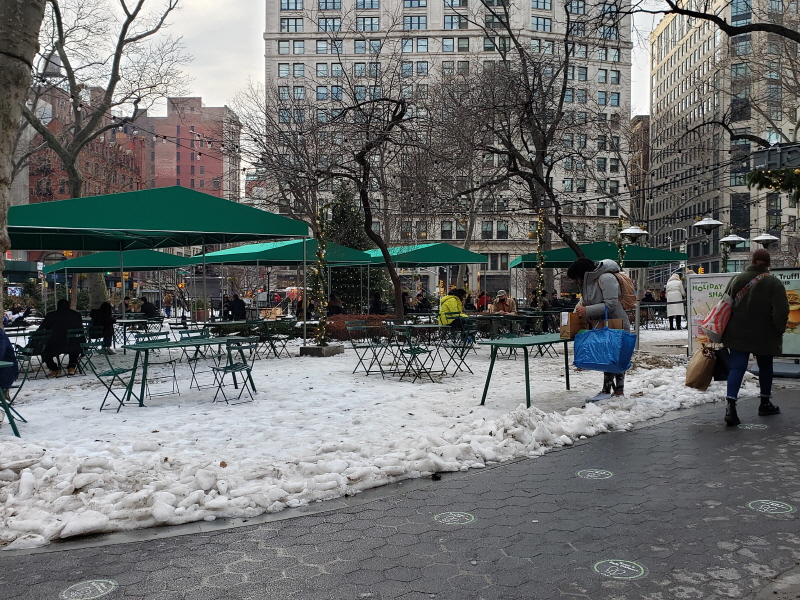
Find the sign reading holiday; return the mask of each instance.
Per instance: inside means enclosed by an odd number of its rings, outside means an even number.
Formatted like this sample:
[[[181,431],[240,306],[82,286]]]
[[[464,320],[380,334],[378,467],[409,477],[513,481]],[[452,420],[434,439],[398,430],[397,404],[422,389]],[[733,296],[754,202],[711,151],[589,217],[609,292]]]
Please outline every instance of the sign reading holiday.
[[[711,274],[688,274],[686,280],[687,302],[689,338],[689,355],[693,356],[697,348],[702,344],[708,343],[708,338],[698,327],[711,310],[719,301],[724,293],[730,279],[739,273],[713,273]]]

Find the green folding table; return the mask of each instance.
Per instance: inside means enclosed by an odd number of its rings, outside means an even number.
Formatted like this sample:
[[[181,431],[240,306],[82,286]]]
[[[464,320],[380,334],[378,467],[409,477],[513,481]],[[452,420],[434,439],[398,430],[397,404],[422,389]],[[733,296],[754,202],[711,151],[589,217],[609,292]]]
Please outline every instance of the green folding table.
[[[570,390],[569,371],[568,342],[573,341],[569,339],[561,339],[559,334],[547,334],[521,337],[479,341],[477,344],[491,346],[491,359],[481,402],[484,406],[498,350],[501,348],[518,349],[522,350],[524,354],[526,394],[526,405],[530,409],[529,351],[536,348],[541,355],[543,346],[564,343],[564,358],[566,385],[566,389]]]

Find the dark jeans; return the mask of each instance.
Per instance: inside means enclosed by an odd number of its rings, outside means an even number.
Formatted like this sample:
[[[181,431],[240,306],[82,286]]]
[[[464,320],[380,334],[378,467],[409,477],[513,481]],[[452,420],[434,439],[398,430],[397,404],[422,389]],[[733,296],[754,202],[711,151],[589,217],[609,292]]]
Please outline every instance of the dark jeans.
[[[738,395],[748,363],[750,353],[730,349],[730,369],[727,381],[727,397],[736,399]],[[757,355],[756,358],[759,370],[759,383],[761,396],[770,397],[773,378],[773,356],[761,355]]]
[[[452,320],[450,324],[450,327],[457,330],[463,330],[463,327],[465,322],[463,318],[459,317],[456,318]]]
[[[164,306],[163,309],[166,316],[168,319],[171,315],[171,306]]]
[[[681,329],[681,321],[682,317],[680,315],[676,316],[669,316],[668,318],[670,329],[673,329],[673,320],[675,319],[677,323],[677,329]]]
[[[77,362],[81,352],[79,350],[75,352],[70,352],[68,355],[68,361],[67,368],[74,368],[77,366]],[[58,365],[54,359],[54,356],[46,355],[42,355],[42,359],[50,370],[54,371],[58,369]]]
[[[105,348],[109,348],[112,346],[113,338],[113,334],[106,336],[103,337],[103,345]]]
[[[625,373],[610,373],[604,372],[604,380],[602,390],[605,393],[611,393],[613,391],[617,393],[622,393],[624,390],[624,385]]]

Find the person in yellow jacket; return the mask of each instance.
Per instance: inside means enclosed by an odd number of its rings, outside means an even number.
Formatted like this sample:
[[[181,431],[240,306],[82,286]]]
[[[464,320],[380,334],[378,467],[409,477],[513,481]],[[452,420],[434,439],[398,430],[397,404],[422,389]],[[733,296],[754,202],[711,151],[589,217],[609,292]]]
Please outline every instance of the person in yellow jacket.
[[[467,316],[463,310],[463,301],[466,296],[466,291],[463,289],[456,289],[451,291],[449,295],[443,297],[440,302],[439,315],[439,323],[442,325],[449,325],[454,328],[460,329],[463,323],[462,318]]]

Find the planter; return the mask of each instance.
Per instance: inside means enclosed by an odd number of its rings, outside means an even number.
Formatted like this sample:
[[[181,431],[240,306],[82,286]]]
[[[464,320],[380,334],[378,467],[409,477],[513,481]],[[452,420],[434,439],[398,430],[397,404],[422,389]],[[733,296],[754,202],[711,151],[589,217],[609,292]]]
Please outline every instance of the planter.
[[[207,311],[204,309],[201,309],[192,311],[192,316],[194,320],[199,322],[203,322],[207,320]]]
[[[340,344],[330,344],[332,345],[325,346],[309,345],[300,347],[300,356],[325,357],[329,357],[338,354],[344,353],[344,346]]]

